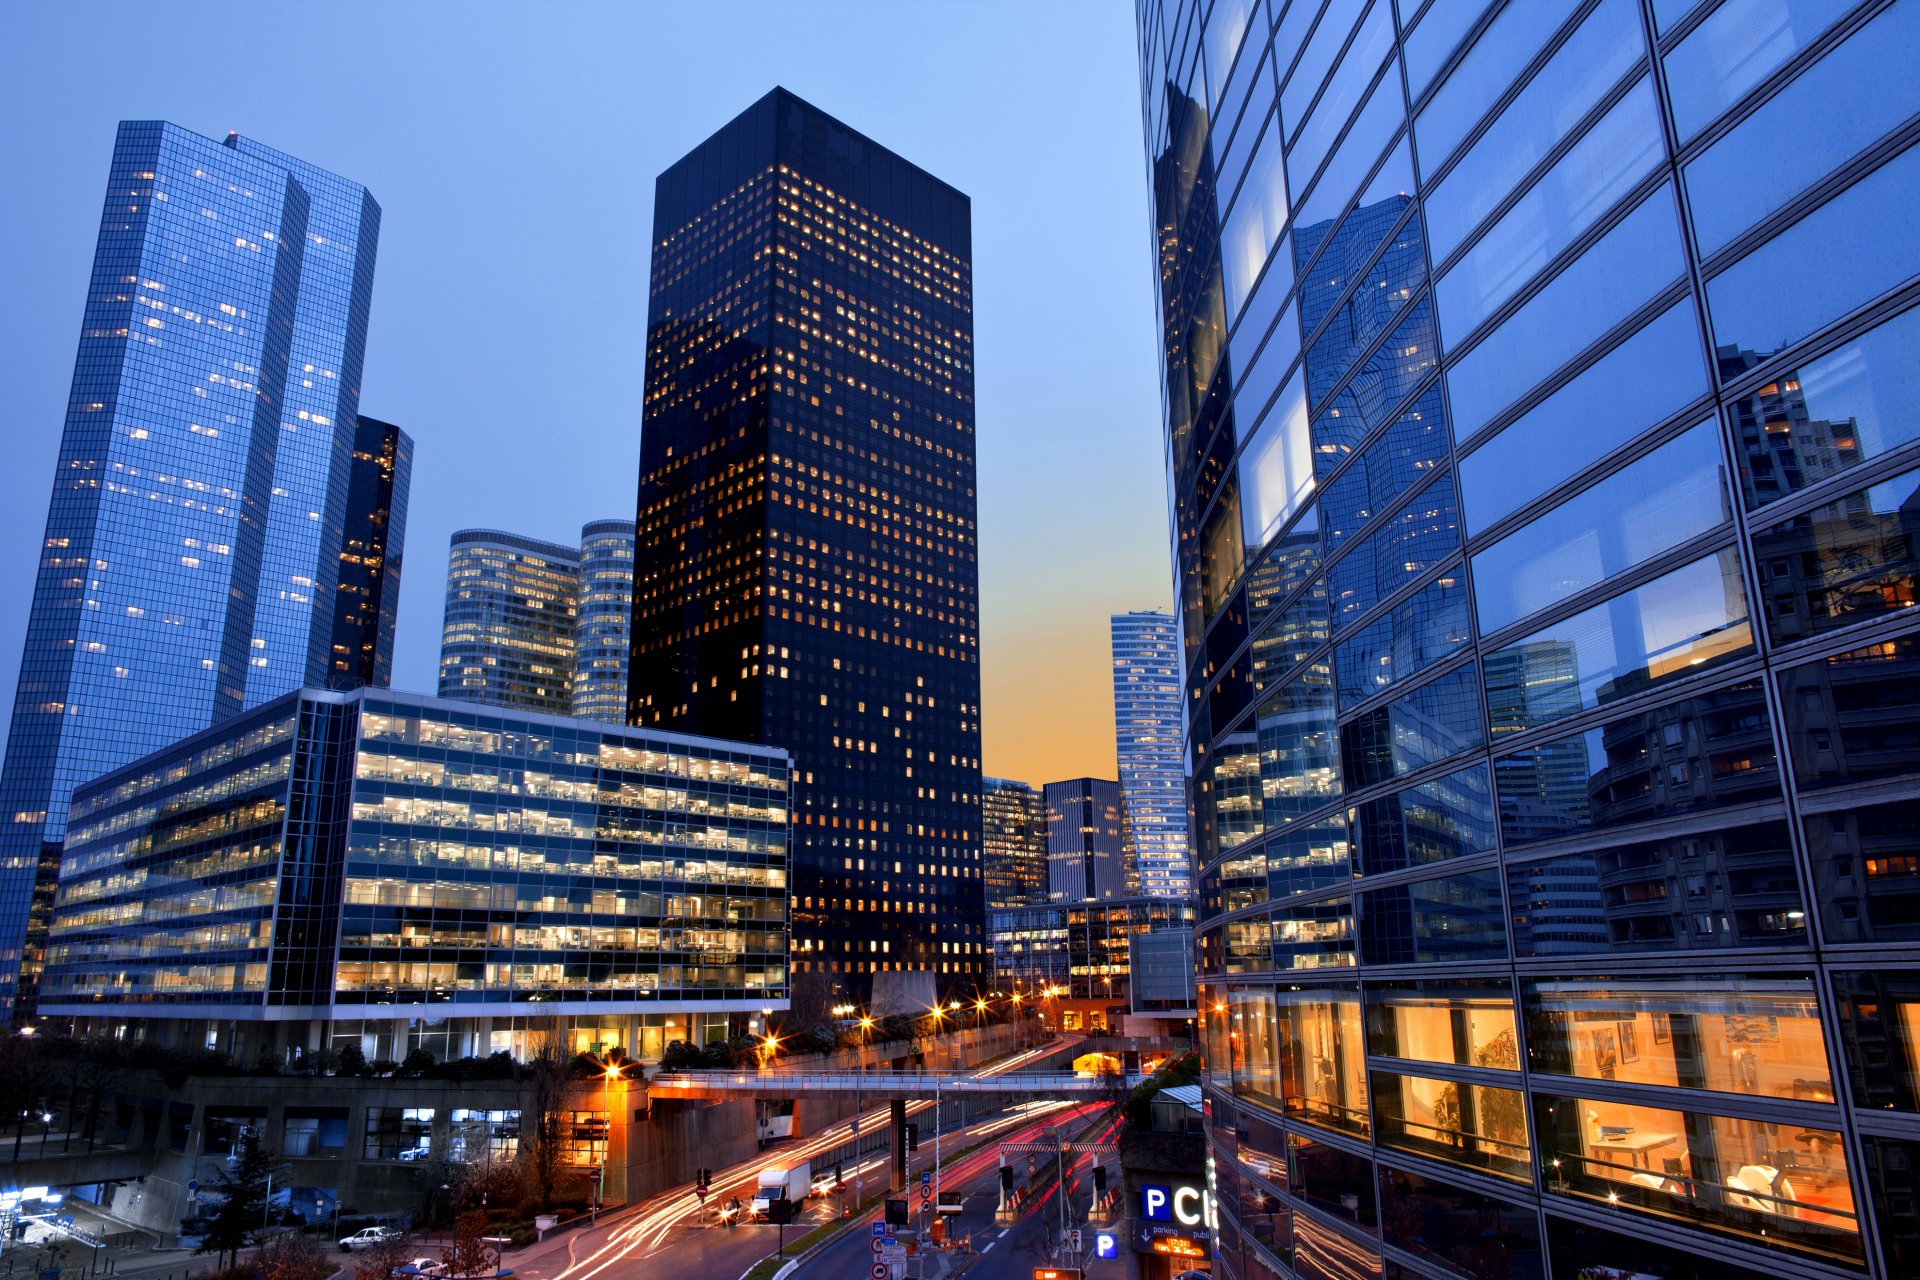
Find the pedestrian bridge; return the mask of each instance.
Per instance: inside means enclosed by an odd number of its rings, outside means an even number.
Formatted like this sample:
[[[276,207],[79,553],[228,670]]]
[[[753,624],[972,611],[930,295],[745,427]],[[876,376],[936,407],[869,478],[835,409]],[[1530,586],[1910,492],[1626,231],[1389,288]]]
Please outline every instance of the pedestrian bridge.
[[[651,1101],[763,1098],[789,1099],[808,1096],[829,1096],[880,1100],[931,1099],[940,1096],[1015,1095],[1040,1098],[1106,1098],[1130,1090],[1144,1078],[1140,1073],[1091,1076],[1072,1072],[1013,1072],[991,1075],[918,1071],[830,1072],[700,1070],[657,1073],[646,1082]]]

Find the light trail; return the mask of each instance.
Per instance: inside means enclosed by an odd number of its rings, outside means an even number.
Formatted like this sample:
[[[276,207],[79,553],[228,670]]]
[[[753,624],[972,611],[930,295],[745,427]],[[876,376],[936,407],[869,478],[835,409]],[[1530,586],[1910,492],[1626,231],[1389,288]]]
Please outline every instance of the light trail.
[[[668,1233],[689,1213],[704,1206],[689,1186],[664,1194],[640,1209],[634,1218],[612,1229],[604,1243],[581,1259],[571,1260],[552,1280],[591,1280],[606,1268],[644,1249],[649,1255],[663,1243]],[[757,1186],[758,1175],[763,1169],[822,1154],[853,1139],[852,1120],[834,1125],[798,1145],[741,1166],[712,1180],[708,1196],[718,1199]],[[970,1072],[954,1072],[980,1078],[1013,1072],[1038,1058],[1050,1056],[1071,1045],[1068,1041],[1024,1050],[986,1068]],[[1005,1126],[1021,1124],[1038,1107],[1050,1112],[1070,1104],[1063,1102],[1019,1104],[1029,1115],[1015,1115],[969,1127],[962,1131],[987,1136]],[[882,1107],[857,1117],[863,1132],[871,1132],[871,1125],[885,1122],[890,1108]],[[909,1103],[905,1114],[916,1115],[935,1106],[933,1100]],[[884,1154],[856,1165],[858,1172],[887,1163],[888,1156]]]

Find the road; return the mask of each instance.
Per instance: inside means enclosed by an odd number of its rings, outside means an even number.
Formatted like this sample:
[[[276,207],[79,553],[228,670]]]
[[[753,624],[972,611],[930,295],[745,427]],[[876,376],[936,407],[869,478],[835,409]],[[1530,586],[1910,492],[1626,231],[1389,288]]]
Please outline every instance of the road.
[[[701,1203],[689,1183],[618,1216],[608,1226],[570,1241],[567,1254],[550,1253],[523,1265],[507,1260],[523,1280],[631,1280],[653,1274],[732,1280],[775,1251],[782,1233],[774,1224],[746,1224],[730,1229],[705,1223]],[[850,1143],[851,1123],[842,1123],[715,1174],[707,1203],[717,1207],[737,1195],[743,1204],[750,1201],[761,1169],[797,1159],[818,1158]],[[1032,1118],[1026,1112],[976,1119],[963,1130],[952,1127],[943,1142],[964,1146],[983,1134],[997,1135]],[[876,1194],[887,1180],[887,1152],[883,1150],[868,1153],[856,1169],[850,1160],[843,1171],[849,1185],[860,1179],[868,1196]],[[1012,1074],[1061,1046],[1057,1043],[1015,1054],[969,1074]],[[784,1237],[791,1242],[828,1218],[838,1205],[811,1200],[803,1222],[788,1225]],[[932,1166],[935,1146],[923,1115],[920,1148],[909,1163],[913,1171]],[[886,1107],[868,1110],[860,1118],[862,1136],[884,1133],[889,1119]],[[1064,1103],[1026,1103],[1023,1108],[1045,1108],[1048,1115],[1066,1108]],[[908,1104],[910,1116],[934,1110],[933,1102]]]

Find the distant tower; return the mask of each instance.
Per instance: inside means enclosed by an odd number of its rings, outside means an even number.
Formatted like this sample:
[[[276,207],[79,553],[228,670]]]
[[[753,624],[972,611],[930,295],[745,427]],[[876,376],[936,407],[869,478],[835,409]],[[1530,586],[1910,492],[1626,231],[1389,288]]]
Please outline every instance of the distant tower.
[[[1044,796],[1047,821],[1048,899],[1054,903],[1068,903],[1094,899],[1114,899],[1129,896],[1132,889],[1125,865],[1121,791],[1117,781],[1081,778],[1045,784]]]
[[[571,713],[575,644],[575,614],[580,581],[580,553],[574,548],[493,530],[463,530],[453,534],[448,572],[439,680],[439,696],[563,716]]]
[[[1046,813],[1042,794],[1025,782],[988,777],[982,779],[982,862],[986,907],[991,910],[1046,903],[1048,887]]]
[[[395,425],[361,416],[356,433],[344,541],[341,551],[336,615],[328,684],[333,688],[390,687],[392,651],[396,631],[413,448],[411,437]]]
[[[1110,618],[1118,768],[1133,859],[1130,873],[1141,896],[1184,898],[1193,893],[1189,851],[1181,699],[1180,640],[1176,619],[1164,612],[1144,611],[1115,615]]]
[[[43,922],[57,873],[73,787],[303,683],[324,683],[330,670],[340,560],[380,211],[364,188],[235,134],[219,142],[159,121],[126,121],[116,138],[0,783],[0,1012],[29,1017],[41,942],[28,917]]]
[[[571,697],[573,716],[608,723],[625,723],[633,585],[635,526],[632,520],[611,519],[590,522],[583,528],[579,570],[579,590],[575,624],[575,655]]]
[[[965,195],[784,90],[774,90],[666,171],[657,181],[639,498],[629,722],[787,748],[795,765],[793,956],[796,974],[823,973],[853,994],[976,988],[984,978],[970,203]]]

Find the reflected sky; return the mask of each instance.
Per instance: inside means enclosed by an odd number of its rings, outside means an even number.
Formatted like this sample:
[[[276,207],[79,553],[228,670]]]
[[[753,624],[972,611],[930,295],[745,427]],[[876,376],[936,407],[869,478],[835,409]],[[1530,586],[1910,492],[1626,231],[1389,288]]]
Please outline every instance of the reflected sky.
[[[1,242],[10,249],[12,306],[0,348],[0,401],[15,452],[0,473],[0,697],[10,704],[116,122],[157,117],[217,138],[232,129],[366,184],[384,208],[362,407],[412,433],[417,445],[394,684],[433,689],[449,533],[479,522],[545,539],[575,539],[584,520],[633,515],[653,181],[658,172],[779,82],[970,194],[973,199],[986,772],[1035,781],[1114,773],[1108,614],[1170,605],[1155,340],[1131,6],[1029,6],[1004,2],[949,6],[747,4],[722,11],[689,6],[332,5],[321,9],[200,4],[189,14],[112,4],[111,13],[16,5],[0,11]]]

